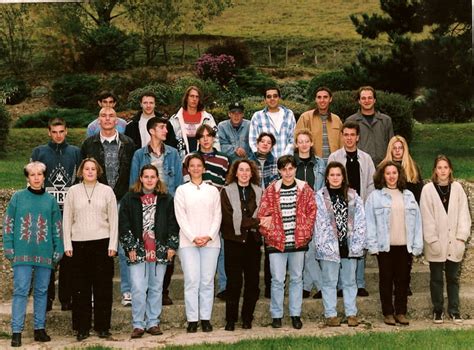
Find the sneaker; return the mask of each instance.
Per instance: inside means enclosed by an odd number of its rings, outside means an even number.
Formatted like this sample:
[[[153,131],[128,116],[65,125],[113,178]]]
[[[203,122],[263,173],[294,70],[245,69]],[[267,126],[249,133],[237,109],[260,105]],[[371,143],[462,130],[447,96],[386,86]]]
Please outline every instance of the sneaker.
[[[361,297],[365,297],[369,296],[369,295],[368,291],[364,288],[358,288],[357,295],[357,296]]]
[[[127,307],[132,305],[132,300],[131,293],[127,292],[125,292],[124,294],[123,292],[121,303],[122,305]]]
[[[347,318],[348,326],[351,327],[357,327],[359,325],[359,321],[357,316],[348,316]]]
[[[341,319],[338,317],[328,317],[330,318],[326,318],[326,325],[330,327],[339,327],[341,324]]]
[[[437,312],[436,310],[433,314],[433,322],[436,324],[442,324],[444,321],[443,317],[443,313],[441,312]]]
[[[450,314],[450,316],[451,320],[455,323],[463,323],[463,319],[461,317],[459,313],[453,313],[455,314]]]

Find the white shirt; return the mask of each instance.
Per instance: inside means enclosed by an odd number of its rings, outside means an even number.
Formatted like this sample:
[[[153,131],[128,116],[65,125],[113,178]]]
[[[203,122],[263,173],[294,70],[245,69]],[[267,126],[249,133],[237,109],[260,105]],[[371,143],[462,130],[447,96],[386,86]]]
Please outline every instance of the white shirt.
[[[275,128],[279,133],[284,119],[284,111],[280,108],[279,107],[278,112],[268,112],[269,115],[274,125]]]

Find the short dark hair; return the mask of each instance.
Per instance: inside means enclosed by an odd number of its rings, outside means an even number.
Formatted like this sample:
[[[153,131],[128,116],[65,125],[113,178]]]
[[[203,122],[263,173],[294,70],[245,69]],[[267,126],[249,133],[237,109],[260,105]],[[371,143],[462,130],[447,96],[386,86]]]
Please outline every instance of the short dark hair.
[[[266,95],[269,90],[276,90],[278,94],[279,97],[281,97],[281,92],[279,88],[275,86],[269,86],[271,87],[266,87],[263,94],[264,98],[266,98]]]
[[[146,127],[149,134],[150,134],[150,129],[154,129],[155,128],[157,124],[167,124],[167,120],[165,118],[157,116],[150,118],[147,122]]]
[[[289,164],[296,168],[297,166],[295,157],[292,155],[284,155],[280,157],[279,157],[277,161],[277,169],[280,170],[284,168]]]
[[[205,161],[202,155],[198,153],[190,153],[185,157],[183,166],[186,170],[187,169],[189,168],[189,164],[192,159],[199,159],[202,163],[204,168],[205,166]]]
[[[193,90],[197,91],[199,96],[199,100],[197,108],[198,111],[200,111],[204,110],[204,105],[202,101],[203,99],[203,95],[201,90],[196,86],[194,86],[192,85],[187,88],[184,95],[183,94],[182,103],[182,108],[185,110],[187,110],[187,100],[191,91]]]
[[[273,147],[276,143],[276,139],[275,136],[271,133],[265,132],[263,132],[259,134],[257,138],[257,143],[259,143],[262,139],[264,137],[269,137],[271,139],[272,145]]]
[[[205,130],[207,130],[209,134],[209,136],[216,137],[216,131],[214,128],[207,124],[203,124],[197,128],[195,136],[196,138],[196,140],[200,140],[203,136]]]
[[[406,176],[404,170],[399,163],[392,161],[382,161],[378,166],[374,175],[374,187],[377,189],[381,189],[387,187],[384,175],[385,170],[388,166],[392,166],[396,167],[399,175],[397,182],[397,187],[402,193],[406,186]]]
[[[329,88],[325,86],[322,86],[320,87],[316,90],[314,95],[316,96],[318,92],[323,91],[327,92],[331,98],[333,96],[332,92]]]
[[[155,104],[157,98],[155,93],[151,91],[147,91],[143,92],[140,96],[140,100],[139,98],[140,103],[141,103],[144,97],[153,97],[155,101]]]
[[[342,163],[335,161],[331,161],[333,162],[329,162],[326,168],[325,173],[325,187],[329,189],[330,187],[328,179],[330,169],[337,168],[339,168],[341,171],[343,179],[341,186],[345,200],[347,201],[348,199],[347,193],[349,188],[348,177],[346,169]]]
[[[48,129],[51,130],[51,127],[56,126],[64,126],[66,129],[67,127],[66,121],[63,118],[59,117],[52,117],[48,122]]]
[[[371,86],[367,85],[368,86],[362,86],[358,89],[357,94],[357,100],[361,99],[360,98],[360,95],[362,91],[371,91],[373,94],[374,99],[376,99],[376,93],[375,89]]]
[[[100,101],[101,101],[107,98],[111,97],[116,103],[117,99],[114,93],[110,91],[101,91],[97,96],[97,100]]]
[[[358,136],[359,134],[360,136],[360,127],[358,122],[352,121],[345,121],[343,124],[341,129],[341,133],[343,133],[344,129],[355,129]]]

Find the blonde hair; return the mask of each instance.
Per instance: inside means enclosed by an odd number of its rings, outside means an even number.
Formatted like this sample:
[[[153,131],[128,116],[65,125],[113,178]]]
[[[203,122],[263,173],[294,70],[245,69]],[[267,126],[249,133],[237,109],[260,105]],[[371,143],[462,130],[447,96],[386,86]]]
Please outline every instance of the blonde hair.
[[[417,183],[421,180],[421,176],[419,173],[416,163],[411,156],[409,152],[409,148],[407,142],[405,138],[399,135],[394,135],[390,140],[387,147],[386,155],[382,162],[389,161],[394,161],[392,154],[392,150],[395,143],[398,142],[402,143],[404,149],[402,158],[401,165],[405,173],[407,182],[413,183]]]
[[[306,128],[302,128],[304,129],[299,129],[295,132],[294,141],[294,146],[293,146],[295,151],[298,150],[297,144],[297,140],[300,135],[307,135],[311,143],[313,143],[313,136],[310,130]],[[313,151],[313,147],[311,147],[310,151],[311,155]]]

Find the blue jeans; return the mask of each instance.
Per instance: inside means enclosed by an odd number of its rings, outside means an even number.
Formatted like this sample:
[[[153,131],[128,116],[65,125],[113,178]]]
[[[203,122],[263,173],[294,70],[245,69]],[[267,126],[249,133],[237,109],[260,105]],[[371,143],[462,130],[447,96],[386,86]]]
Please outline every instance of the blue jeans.
[[[322,273],[322,296],[325,313],[326,318],[337,316],[337,292],[338,278],[340,275],[340,282],[343,292],[343,297],[345,313],[346,316],[356,316],[357,314],[356,300],[357,294],[356,273],[357,259],[352,259],[342,258],[340,262],[341,263],[324,260],[319,260]]]
[[[283,318],[283,313],[284,293],[286,273],[288,263],[289,283],[289,310],[290,316],[300,316],[301,313],[303,282],[302,277],[303,272],[305,251],[300,252],[282,253],[269,253],[271,276],[272,274],[271,287],[271,297],[270,310],[272,318]]]
[[[13,267],[13,290],[12,313],[12,319],[11,323],[12,333],[19,333],[23,332],[27,304],[30,287],[34,270],[34,329],[44,329],[45,327],[47,300],[47,294],[50,277],[52,270],[50,268],[30,265],[17,265]]]
[[[224,260],[225,262],[224,245],[224,240],[221,236],[220,241],[221,239],[221,246],[217,264],[218,289],[218,293],[226,290],[227,282],[227,278],[225,270],[225,265]]]
[[[357,259],[356,276],[357,289],[358,288],[364,288],[366,287],[365,278],[365,252],[363,256]]]
[[[162,289],[163,281],[167,265],[163,264],[158,264],[154,262],[143,262],[129,266],[132,297],[132,320],[133,328],[148,329],[159,324],[159,319],[162,309]]]
[[[311,292],[314,286],[317,290],[321,290],[321,270],[316,260],[315,253],[315,247],[313,239],[308,246],[308,250],[305,254],[305,260],[303,274],[303,290]]]
[[[127,259],[123,248],[121,244],[119,242],[118,247],[118,256],[119,260],[120,276],[120,286],[121,292],[122,294],[131,292],[130,273],[129,267],[127,264]]]
[[[214,280],[219,252],[219,248],[202,247],[186,247],[178,249],[184,277],[184,290],[186,317],[188,322],[195,322],[201,320],[210,320],[212,312],[214,297]]]

